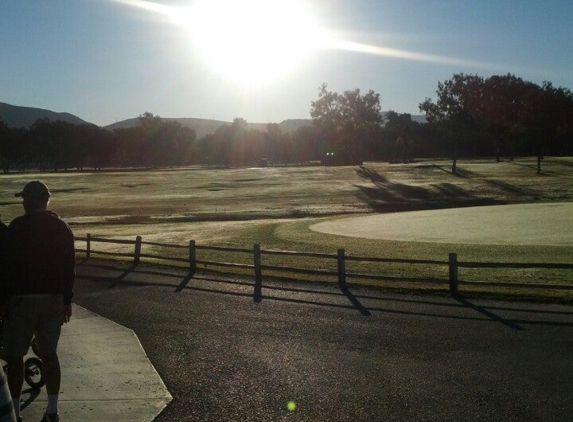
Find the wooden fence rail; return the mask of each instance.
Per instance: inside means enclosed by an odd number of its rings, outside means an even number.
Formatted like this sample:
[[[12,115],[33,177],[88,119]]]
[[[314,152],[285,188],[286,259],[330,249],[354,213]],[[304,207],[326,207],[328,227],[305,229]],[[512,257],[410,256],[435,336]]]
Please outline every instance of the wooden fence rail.
[[[76,241],[85,242],[86,249],[75,248],[77,253],[85,253],[86,260],[91,258],[93,254],[132,258],[134,265],[138,264],[141,258],[188,263],[191,272],[196,271],[198,265],[254,270],[255,280],[255,300],[259,301],[262,296],[262,270],[287,272],[298,274],[316,275],[336,278],[341,289],[347,289],[347,277],[402,282],[418,282],[448,285],[451,294],[458,294],[459,285],[474,286],[508,287],[536,289],[573,290],[573,285],[565,284],[510,283],[494,281],[464,281],[459,279],[459,268],[522,269],[573,269],[573,264],[551,263],[495,263],[459,262],[456,253],[450,253],[447,261],[347,256],[344,249],[338,249],[337,254],[314,253],[290,251],[262,250],[259,244],[255,244],[252,249],[216,246],[197,245],[193,239],[186,245],[178,245],[143,241],[141,235],[132,240],[108,239],[92,236],[88,233],[86,237],[75,237]],[[443,279],[430,277],[422,278],[397,277],[378,274],[365,274],[348,272],[346,266],[347,262],[370,263],[383,263],[448,267],[448,279]],[[336,264],[336,270],[300,268],[277,265],[263,264],[263,255],[274,256],[282,256],[328,260]],[[245,254],[253,257],[252,264],[197,259],[197,250]],[[147,253],[142,253],[142,246],[150,246],[171,249],[187,249],[188,258]],[[112,252],[93,249],[93,243],[108,243],[133,246],[133,252]]]

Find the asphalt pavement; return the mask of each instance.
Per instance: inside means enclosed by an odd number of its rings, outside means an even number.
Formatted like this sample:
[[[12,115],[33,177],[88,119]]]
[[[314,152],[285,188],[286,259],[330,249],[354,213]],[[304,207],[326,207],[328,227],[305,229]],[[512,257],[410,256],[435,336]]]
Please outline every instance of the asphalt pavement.
[[[214,277],[206,273],[189,274],[183,269],[123,265],[92,261],[78,265],[75,303],[91,311],[76,312],[76,321],[68,325],[62,344],[69,355],[62,356],[64,376],[61,407],[64,421],[251,421],[570,421],[573,414],[573,306],[454,298],[444,295],[404,295],[357,287],[342,292],[334,285],[263,280],[262,301],[254,301],[253,280]],[[101,334],[88,321],[97,318],[92,312],[109,319]],[[24,412],[25,420],[43,403],[38,396]],[[76,371],[84,374],[75,382]]]

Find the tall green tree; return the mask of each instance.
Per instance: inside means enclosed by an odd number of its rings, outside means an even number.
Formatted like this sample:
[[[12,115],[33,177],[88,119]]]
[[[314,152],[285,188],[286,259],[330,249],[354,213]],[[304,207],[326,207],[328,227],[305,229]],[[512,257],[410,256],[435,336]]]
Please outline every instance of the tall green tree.
[[[191,160],[192,145],[196,137],[194,130],[184,127],[178,121],[165,121],[161,117],[152,115],[154,114],[147,112],[138,117],[138,128],[144,140],[139,152],[144,165],[156,167],[161,166],[177,166],[188,164]]]
[[[279,125],[275,123],[267,123],[267,130],[265,136],[264,157],[266,157],[269,162],[273,163],[277,162],[278,156],[278,147],[281,141],[283,134],[281,130]]]
[[[164,124],[162,119],[158,116],[156,116],[149,112],[146,112],[138,117],[138,125],[141,130],[143,137],[143,143],[142,148],[139,152],[143,165],[147,167],[156,167],[165,161],[165,156],[166,150],[162,142],[162,131]]]
[[[525,97],[523,103],[522,112],[520,115],[520,124],[527,133],[531,139],[531,143],[537,156],[537,174],[541,173],[541,162],[544,157],[546,151],[551,148],[561,134],[569,128],[571,124],[570,118],[573,116],[573,95],[570,90],[560,87],[556,89],[550,82],[545,81],[541,87],[537,86],[529,91]]]
[[[17,142],[15,142],[15,135],[14,130],[10,128],[0,119],[0,165],[2,168],[4,173],[8,173],[16,157],[16,148]]]
[[[355,164],[361,162],[366,157],[365,143],[369,138],[379,136],[384,119],[380,109],[380,95],[371,90],[362,95],[359,89],[339,93],[328,91],[326,83],[319,88],[319,98],[311,103],[311,109],[310,113],[314,124],[322,133],[329,142],[337,164]]]
[[[413,121],[410,114],[406,113],[400,114],[391,110],[386,113],[386,122],[384,126],[384,131],[390,143],[387,153],[389,153],[391,160],[398,160],[404,162],[410,162],[412,158],[413,145],[416,140],[419,124]]]
[[[475,124],[474,118],[475,116],[473,112],[476,100],[482,96],[483,78],[476,75],[455,74],[451,79],[438,83],[437,96],[436,102],[433,102],[430,98],[426,98],[419,106],[420,111],[424,112],[429,123],[439,127],[443,133],[449,140],[451,146],[452,162],[452,173],[456,173],[458,152],[460,148],[460,144],[468,137],[468,132]]]
[[[500,76],[495,75],[485,79],[475,75],[456,74],[449,80],[438,83],[437,102],[427,98],[420,106],[420,110],[425,112],[429,123],[434,126],[444,129],[443,133],[451,137],[453,149],[453,162],[452,171],[455,172],[457,151],[459,145],[468,140],[473,141],[468,145],[478,151],[477,144],[492,140],[494,152],[498,160],[502,149],[509,149],[511,157],[519,149],[524,153],[537,155],[538,159],[538,173],[541,172],[541,160],[547,150],[554,152],[566,151],[567,147],[558,143],[564,143],[573,138],[572,120],[573,112],[573,95],[569,89],[555,87],[548,81],[541,86],[509,74]]]
[[[525,100],[529,92],[535,91],[537,86],[511,74],[505,75],[494,75],[484,80],[480,98],[475,98],[472,104],[473,111],[479,119],[483,119],[488,134],[492,141],[496,160],[499,161],[502,152],[511,157],[515,154],[517,138],[522,130],[521,122],[526,104]]]

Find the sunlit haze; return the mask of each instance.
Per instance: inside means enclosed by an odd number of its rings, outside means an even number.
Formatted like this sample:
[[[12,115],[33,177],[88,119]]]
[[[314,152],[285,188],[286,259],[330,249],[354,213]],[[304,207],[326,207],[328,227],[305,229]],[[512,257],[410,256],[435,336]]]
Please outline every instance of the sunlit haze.
[[[513,0],[502,2],[415,0],[404,2],[393,0],[156,0],[55,0],[48,2],[6,2],[0,15],[0,102],[70,113],[101,126],[137,116],[147,111],[163,117],[192,117],[230,121],[237,116],[253,123],[279,122],[286,119],[309,118],[310,103],[318,97],[318,87],[325,82],[332,91],[372,89],[380,94],[382,109],[419,114],[418,104],[435,93],[438,82],[448,79],[455,73],[472,73],[484,76],[511,73],[536,83],[551,81],[555,86],[573,87],[573,2],[562,0],[543,2]]]
[[[310,54],[324,44],[325,34],[313,19],[303,2],[294,0],[275,1],[257,0],[238,1],[234,0],[202,0],[187,11],[188,20],[179,23],[186,24],[195,44],[208,63],[218,72],[235,80],[239,83],[251,85],[260,83],[275,82],[294,68],[298,67]],[[222,14],[222,9],[228,12]]]

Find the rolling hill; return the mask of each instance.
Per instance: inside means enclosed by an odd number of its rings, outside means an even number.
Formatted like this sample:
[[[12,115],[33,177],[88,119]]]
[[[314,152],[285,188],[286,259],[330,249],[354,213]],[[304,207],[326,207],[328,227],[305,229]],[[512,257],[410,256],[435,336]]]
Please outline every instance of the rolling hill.
[[[60,120],[77,125],[92,124],[72,114],[63,112],[56,112],[39,108],[16,106],[4,103],[0,103],[0,119],[10,127],[21,128],[28,128],[38,119],[46,118],[53,121]],[[183,126],[188,127],[194,130],[198,139],[215,132],[220,126],[231,124],[231,122],[210,119],[192,118],[161,118],[166,121],[177,121]],[[278,123],[280,130],[284,133],[291,133],[302,127],[312,125],[312,119],[288,119]],[[135,127],[138,123],[138,118],[131,118],[102,127],[105,129],[110,130]],[[267,131],[267,123],[248,123],[247,128],[263,131]],[[412,115],[412,120],[421,123],[427,122],[424,115]]]
[[[7,126],[17,128],[29,128],[36,120],[46,118],[55,121],[59,120],[78,125],[91,124],[82,119],[69,113],[61,112],[63,113],[38,108],[17,106],[4,103],[0,103],[0,120],[4,122]]]
[[[183,126],[188,127],[194,130],[198,139],[215,132],[220,126],[232,124],[229,122],[217,120],[194,118],[161,118],[166,121],[177,121]],[[282,121],[279,125],[280,128],[283,133],[290,133],[302,126],[308,126],[312,124],[312,120],[308,119],[291,119]],[[138,124],[138,118],[131,118],[103,127],[109,130],[134,127]],[[248,129],[253,129],[263,131],[267,131],[267,123],[248,123],[247,125]]]
[[[189,127],[195,131],[198,139],[202,138],[208,134],[214,133],[220,126],[232,124],[229,122],[216,120],[193,118],[161,118],[166,121],[177,121],[183,126]],[[286,133],[291,133],[302,127],[312,125],[312,119],[288,119],[278,123],[281,132]],[[105,129],[112,130],[122,128],[126,128],[135,127],[138,123],[138,118],[131,118],[104,127]],[[256,130],[267,131],[267,123],[248,123],[246,128]],[[412,115],[412,120],[419,123],[426,123],[426,118],[422,115]]]

